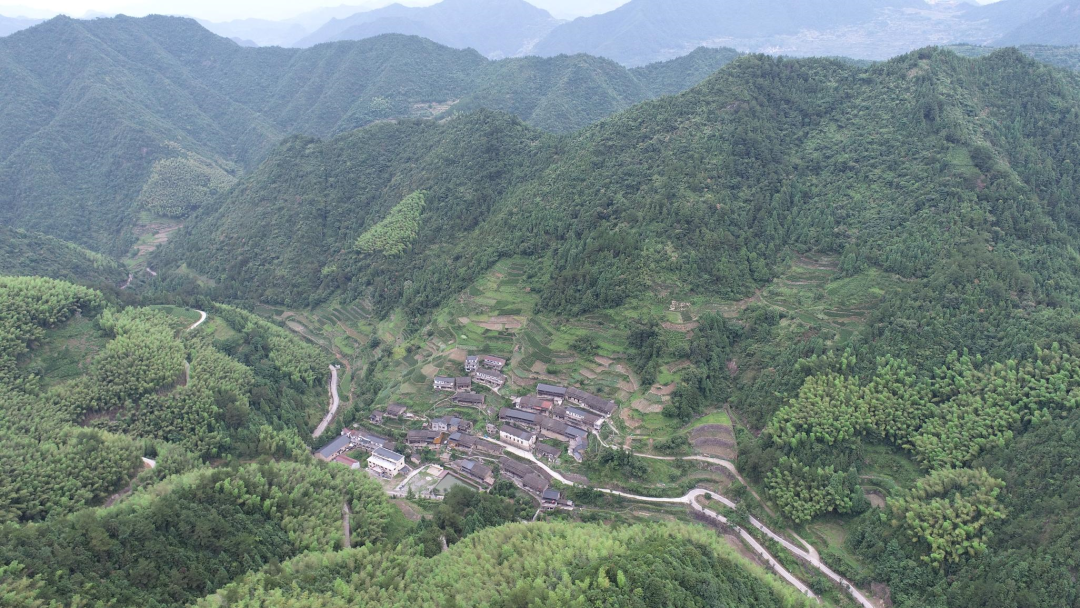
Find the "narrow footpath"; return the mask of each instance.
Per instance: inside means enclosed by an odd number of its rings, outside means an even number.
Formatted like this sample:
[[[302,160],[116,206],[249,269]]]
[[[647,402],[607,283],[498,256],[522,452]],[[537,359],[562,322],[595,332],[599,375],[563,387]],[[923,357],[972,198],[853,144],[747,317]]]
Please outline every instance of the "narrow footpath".
[[[313,434],[314,439],[320,437],[333,420],[339,407],[340,401],[338,393],[338,370],[336,366],[330,365],[331,376],[329,389],[330,397],[330,405],[328,414],[321,422]]]

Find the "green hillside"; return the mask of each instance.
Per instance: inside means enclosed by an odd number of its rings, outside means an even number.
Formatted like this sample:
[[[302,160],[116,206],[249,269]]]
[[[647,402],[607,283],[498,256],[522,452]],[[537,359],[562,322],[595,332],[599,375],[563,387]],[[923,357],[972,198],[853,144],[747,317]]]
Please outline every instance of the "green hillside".
[[[309,414],[324,409],[325,356],[283,329],[235,308],[215,304],[204,322],[198,312],[176,306],[114,307],[96,290],[46,278],[0,277],[0,438],[0,466],[5,482],[0,489],[0,595],[5,606],[238,606],[455,605],[574,605],[798,607],[809,601],[707,529],[668,522],[614,527],[565,522],[513,523],[537,517],[535,503],[505,480],[483,495],[461,484],[445,494],[441,502],[421,501],[414,506],[428,516],[413,523],[387,499],[384,486],[360,470],[314,461],[301,437],[311,427]],[[638,514],[615,520],[640,523]]]
[[[350,328],[387,349],[351,348],[367,371],[344,421],[359,421],[380,404],[401,400],[426,413],[431,407],[430,375],[454,372],[456,351],[512,353],[513,394],[521,394],[539,380],[587,386],[623,406],[609,438],[648,453],[691,453],[720,444],[781,517],[823,544],[833,565],[862,586],[888,580],[897,606],[980,606],[979,580],[1017,580],[1029,594],[996,588],[1004,606],[1061,606],[1076,602],[1075,590],[1054,583],[1069,572],[1071,527],[1053,515],[1051,504],[1072,504],[1075,489],[1019,480],[1065,446],[1035,444],[1028,437],[1070,425],[1080,398],[1075,168],[1071,143],[1080,136],[1080,79],[1008,49],[970,60],[945,50],[927,49],[880,64],[743,57],[686,93],[643,104],[568,136],[544,134],[503,113],[481,112],[441,123],[417,121],[380,125],[327,140],[291,139],[214,207],[203,209],[158,260],[163,268],[187,267],[216,284],[210,295],[306,312],[305,324],[330,337]],[[703,481],[702,472],[596,454],[569,470],[633,492],[674,496]],[[360,236],[396,221],[395,210],[419,190],[425,193],[416,229],[391,255],[355,245]],[[172,288],[194,289],[185,274],[166,278]],[[1019,570],[1047,546],[1039,571]],[[1042,522],[1041,538],[1024,512]]]
[[[118,262],[103,255],[51,237],[0,225],[0,275],[15,275],[40,276],[96,285],[121,285],[128,275]]]
[[[1036,60],[1049,65],[1075,71],[1080,70],[1080,47],[1072,46],[1026,45],[1020,45],[1015,47],[1022,53],[1031,57]],[[995,52],[998,48],[970,45],[953,45],[948,48],[959,55],[967,57],[981,57]]]
[[[282,138],[293,133],[325,137],[381,121],[412,117],[433,117],[485,107],[514,113],[540,128],[562,132],[577,129],[655,95],[650,84],[610,61],[587,57],[488,61],[474,51],[457,51],[419,38],[391,35],[362,41],[327,44],[310,49],[245,48],[209,32],[193,20],[154,16],[141,19],[122,17],[84,21],[60,17],[0,40],[0,73],[8,84],[0,96],[0,223],[44,233],[114,256],[124,255],[146,227],[165,218],[181,218],[214,198],[244,172],[258,165]],[[666,66],[648,77],[689,86],[705,72],[700,64]],[[731,58],[719,55],[705,62],[717,69]]]
[[[619,305],[634,291],[669,284],[683,291],[740,300],[774,277],[790,250],[835,254],[845,275],[871,267],[912,280],[909,297],[931,299],[938,308],[951,303],[931,295],[950,286],[956,271],[985,277],[964,297],[994,299],[995,288],[1017,293],[1016,300],[997,301],[988,309],[1029,319],[1029,306],[1060,306],[1075,301],[1075,281],[1067,277],[1072,257],[1063,251],[1048,264],[1043,253],[1071,235],[1066,174],[1072,170],[1061,144],[1073,123],[1067,120],[1050,129],[1035,117],[1016,128],[1009,116],[1026,114],[1007,92],[1024,84],[1047,103],[1076,104],[1076,80],[1007,50],[973,62],[942,51],[924,51],[864,69],[827,60],[742,59],[684,95],[645,104],[568,137],[549,137],[504,114],[478,113],[444,123],[414,122],[365,129],[324,142],[293,138],[212,210],[204,212],[168,257],[220,282],[223,295],[293,305],[315,304],[338,292],[369,299],[381,310],[403,307],[413,315],[424,315],[472,282],[498,258],[521,254],[533,259],[532,286],[543,291],[545,309],[576,314]],[[361,254],[352,242],[406,196],[421,189],[429,192],[415,247],[401,258]],[[990,320],[975,317],[923,342],[943,354],[956,344],[991,351],[1004,343],[982,333]],[[907,304],[891,301],[895,313],[874,323],[879,340],[900,339]],[[969,113],[974,102],[984,109],[978,119]],[[983,261],[974,269],[959,255]],[[265,221],[248,222],[257,212]]]
[[[391,556],[364,549],[347,551],[328,556],[298,558],[284,565],[278,574],[259,573],[200,602],[199,607],[237,606],[242,607],[324,606],[334,608],[359,605],[400,606],[629,606],[634,607],[661,606],[702,607],[710,606],[791,607],[811,605],[808,600],[747,568],[746,562],[712,533],[674,525],[630,526],[614,530],[600,525],[518,524],[482,531],[433,559],[418,559],[415,551],[401,551]]]

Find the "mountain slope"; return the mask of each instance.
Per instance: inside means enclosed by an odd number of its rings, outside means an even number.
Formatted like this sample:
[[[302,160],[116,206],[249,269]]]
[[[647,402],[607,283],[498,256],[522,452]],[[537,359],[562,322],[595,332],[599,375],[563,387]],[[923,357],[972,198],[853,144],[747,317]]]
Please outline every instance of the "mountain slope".
[[[964,14],[965,19],[975,21],[985,21],[992,36],[999,37],[1011,31],[1021,25],[1036,19],[1047,10],[1061,1],[1059,0],[999,0],[1001,1],[979,6],[974,6],[967,9]]]
[[[1037,17],[1024,23],[1006,34],[994,43],[1000,46],[1006,46],[1030,44],[1070,46],[1080,44],[1080,3],[1072,1],[1056,4],[1048,8]]]
[[[144,211],[181,217],[261,160],[285,135],[297,133],[325,137],[381,121],[410,117],[428,117],[483,107],[515,112],[540,127],[569,132],[653,96],[649,84],[611,62],[590,57],[492,62],[471,50],[455,50],[415,37],[391,36],[321,45],[313,49],[245,48],[211,33],[192,20],[164,17],[120,18],[86,21],[58,18],[0,40],[0,75],[7,84],[0,92],[0,223],[44,233],[116,256],[127,251],[134,239],[132,228]],[[688,82],[689,65],[675,64],[663,69],[678,82]],[[707,63],[719,67],[728,57],[717,57]]]
[[[128,274],[116,261],[103,255],[48,236],[28,232],[0,225],[0,275],[41,276],[87,284],[104,285],[120,285]]]
[[[1041,273],[1033,264],[1045,230],[1071,235],[1066,192],[1033,169],[1040,162],[1052,163],[1056,171],[1071,171],[1054,133],[1032,123],[1022,134],[1009,134],[1002,117],[1025,114],[1005,92],[1004,78],[1022,74],[1041,97],[1077,104],[1076,81],[1011,51],[972,61],[944,52],[925,51],[864,69],[832,61],[781,61],[745,57],[686,94],[638,106],[567,138],[547,138],[506,117],[486,114],[464,117],[444,125],[424,123],[373,128],[325,142],[294,141],[244,182],[221,205],[200,218],[175,257],[231,287],[225,295],[293,304],[322,299],[344,287],[350,297],[369,296],[384,310],[400,306],[420,315],[465,286],[496,259],[514,253],[534,256],[543,270],[534,287],[544,289],[546,306],[570,313],[616,305],[635,291],[659,281],[738,300],[772,277],[775,263],[788,246],[841,253],[853,246],[862,261],[911,279],[931,276],[950,250],[994,226],[955,230],[951,218],[962,204],[984,205],[1006,231],[994,238],[996,255],[1016,256],[1024,272]],[[396,203],[419,189],[430,196],[415,246],[400,259],[360,255],[351,242]],[[281,231],[276,237],[245,219],[269,204]],[[1072,280],[1034,298],[1074,298]],[[966,108],[977,100],[992,118],[973,124]],[[1041,202],[1018,208],[1010,193]]]
[[[395,33],[421,36],[454,48],[472,48],[491,58],[516,56],[527,52],[532,45],[559,24],[550,14],[522,0],[445,0],[429,7],[413,8],[396,4],[384,8],[357,14],[347,18],[333,20],[312,34],[299,41],[296,46],[307,47],[326,42],[342,40],[357,40],[388,33]]]
[[[18,31],[31,27],[41,22],[39,19],[31,19],[20,17],[8,17],[0,15],[0,37],[7,36]]]

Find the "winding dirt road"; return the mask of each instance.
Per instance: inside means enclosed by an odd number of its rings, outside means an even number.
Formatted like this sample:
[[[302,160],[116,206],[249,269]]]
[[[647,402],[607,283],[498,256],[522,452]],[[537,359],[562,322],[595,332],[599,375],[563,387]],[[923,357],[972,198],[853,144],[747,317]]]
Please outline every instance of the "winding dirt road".
[[[321,436],[332,421],[338,409],[340,402],[338,391],[338,370],[336,366],[330,364],[331,377],[329,391],[331,400],[328,414],[321,422],[313,434],[313,437],[317,438]]]
[[[809,597],[816,597],[808,587],[779,564],[757,540],[741,527],[729,523],[725,517],[705,508],[696,501],[698,497],[707,496],[733,509],[737,506],[733,501],[717,493],[702,489],[696,489],[681,497],[673,498],[662,498],[641,496],[603,488],[594,488],[598,491],[628,499],[643,502],[675,504],[685,504],[712,519],[731,526],[748,545],[771,566],[774,571],[801,592]],[[849,582],[820,561],[816,551],[797,546],[774,532],[752,516],[748,519],[752,526],[780,545],[790,553],[814,568],[838,585],[864,608],[878,608],[870,600]],[[508,452],[525,459],[540,467],[561,483],[571,486],[581,485],[569,480],[537,459],[529,452],[514,447],[489,437],[488,440],[503,446]],[[708,457],[690,457],[691,459],[714,463],[722,466],[734,468],[732,463]]]

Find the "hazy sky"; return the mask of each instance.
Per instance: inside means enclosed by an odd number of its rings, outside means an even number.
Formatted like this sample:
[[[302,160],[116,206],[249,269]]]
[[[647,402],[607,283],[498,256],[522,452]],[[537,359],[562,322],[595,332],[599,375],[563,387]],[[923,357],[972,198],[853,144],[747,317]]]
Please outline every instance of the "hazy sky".
[[[91,12],[98,13],[122,13],[134,16],[140,16],[151,13],[180,14],[216,21],[255,17],[269,19],[286,19],[324,6],[351,5],[373,8],[391,3],[394,0],[321,0],[301,2],[293,0],[23,0],[16,3],[0,2],[0,14],[8,16],[23,15],[37,17],[43,17],[58,13],[79,17]],[[579,16],[605,12],[624,4],[628,0],[526,0],[561,17]],[[403,4],[417,6],[434,4],[437,0],[396,0]]]

